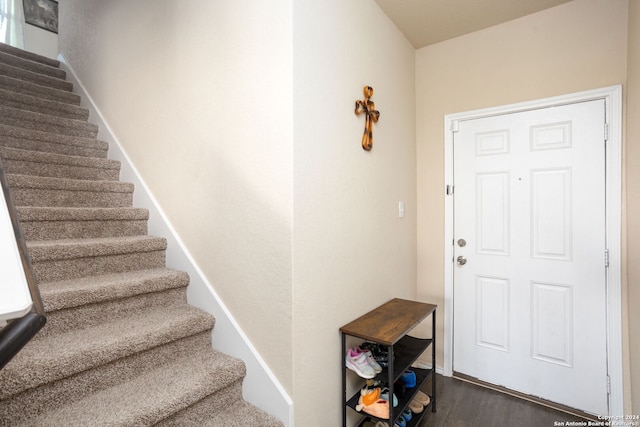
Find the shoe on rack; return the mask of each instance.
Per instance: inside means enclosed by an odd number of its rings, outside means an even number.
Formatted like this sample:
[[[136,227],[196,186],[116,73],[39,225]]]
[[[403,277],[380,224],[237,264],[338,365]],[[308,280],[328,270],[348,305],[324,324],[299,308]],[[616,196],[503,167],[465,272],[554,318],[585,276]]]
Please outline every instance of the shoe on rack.
[[[424,411],[424,407],[418,400],[414,398],[409,404],[408,407],[412,412],[418,414]]]
[[[380,389],[378,388],[371,390],[364,388],[361,389],[358,403],[355,409],[358,411],[360,411],[365,407],[373,404],[380,399]]]
[[[369,364],[373,369],[376,374],[381,373],[383,369],[380,364],[378,364],[373,356],[372,352],[370,350],[359,348],[361,347],[356,347],[356,351],[363,353],[366,357]]]
[[[369,342],[363,342],[360,346],[363,350],[367,350],[371,351],[372,355],[378,364],[384,368],[388,366],[388,352],[387,348],[377,343]]]
[[[406,411],[402,413],[402,418],[407,422],[409,422],[412,418],[413,415],[411,410],[406,410]]]
[[[418,402],[424,406],[425,407],[429,405],[430,401],[430,397],[426,394],[420,390],[419,390],[415,393],[414,398],[414,400]]]
[[[406,370],[401,376],[401,379],[407,388],[412,388],[416,386],[416,376],[414,371],[410,370]]]
[[[348,349],[345,359],[345,364],[347,368],[355,372],[361,377],[367,379],[371,379],[375,377],[376,373],[372,366],[368,363],[367,356],[363,353],[359,351],[358,347]]]
[[[381,399],[383,399],[389,401],[389,390],[386,386],[385,388],[383,388],[380,395]],[[393,405],[395,408],[398,404],[398,400],[396,395],[394,392],[393,399]]]
[[[389,402],[380,398],[379,400],[372,404],[364,407],[363,411],[370,415],[383,419],[389,419]]]
[[[402,417],[398,418],[394,424],[394,426],[399,427],[406,427],[406,422],[404,418]]]

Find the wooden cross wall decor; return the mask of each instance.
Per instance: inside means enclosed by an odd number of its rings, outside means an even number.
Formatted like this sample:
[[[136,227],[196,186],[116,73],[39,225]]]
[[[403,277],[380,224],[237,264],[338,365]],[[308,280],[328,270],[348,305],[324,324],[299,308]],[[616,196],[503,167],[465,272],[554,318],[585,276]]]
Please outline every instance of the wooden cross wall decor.
[[[372,149],[373,140],[372,133],[372,122],[378,122],[380,111],[375,110],[375,104],[370,99],[373,94],[373,88],[369,86],[365,86],[363,91],[365,96],[363,100],[356,100],[355,105],[355,115],[365,114],[365,124],[364,133],[362,139],[362,146],[364,150],[369,151]]]

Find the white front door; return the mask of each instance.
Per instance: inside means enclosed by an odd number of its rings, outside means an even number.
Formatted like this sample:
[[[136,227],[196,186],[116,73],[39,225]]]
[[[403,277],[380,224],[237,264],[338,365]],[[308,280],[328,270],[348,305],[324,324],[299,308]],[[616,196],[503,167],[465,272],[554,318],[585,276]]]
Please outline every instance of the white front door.
[[[454,135],[454,258],[458,261],[454,268],[454,315],[453,370],[500,386],[596,414],[608,414],[607,369],[605,190],[605,103],[603,99],[566,105],[462,121]]]

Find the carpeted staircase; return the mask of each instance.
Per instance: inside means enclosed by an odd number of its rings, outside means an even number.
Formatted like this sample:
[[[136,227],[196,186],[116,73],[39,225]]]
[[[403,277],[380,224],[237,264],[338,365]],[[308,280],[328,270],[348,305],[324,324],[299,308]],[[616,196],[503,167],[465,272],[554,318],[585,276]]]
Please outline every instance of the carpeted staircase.
[[[0,151],[48,317],[47,325],[0,373],[0,426],[134,426],[149,425],[176,426],[282,426],[281,422],[242,400],[242,383],[246,368],[243,362],[211,349],[212,316],[186,303],[187,274],[165,267],[166,240],[147,234],[148,211],[132,207],[133,184],[118,181],[120,164],[107,158],[108,144],[96,139],[98,127],[88,122],[89,111],[79,107],[80,101],[56,61],[0,44]]]

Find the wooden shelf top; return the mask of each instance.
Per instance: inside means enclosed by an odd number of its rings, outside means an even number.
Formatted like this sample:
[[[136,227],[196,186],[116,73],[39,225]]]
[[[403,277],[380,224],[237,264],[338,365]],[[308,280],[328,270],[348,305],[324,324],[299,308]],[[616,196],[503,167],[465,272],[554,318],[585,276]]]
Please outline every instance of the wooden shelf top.
[[[393,345],[424,319],[433,313],[437,307],[436,305],[395,298],[340,328],[340,332],[349,335],[380,343],[386,345]]]

